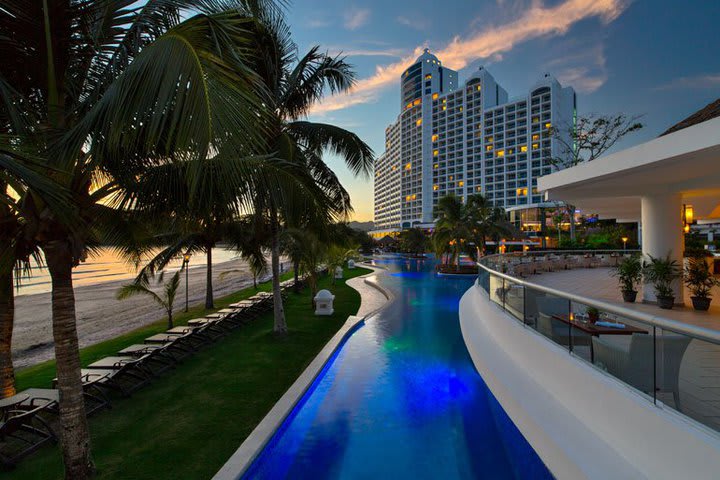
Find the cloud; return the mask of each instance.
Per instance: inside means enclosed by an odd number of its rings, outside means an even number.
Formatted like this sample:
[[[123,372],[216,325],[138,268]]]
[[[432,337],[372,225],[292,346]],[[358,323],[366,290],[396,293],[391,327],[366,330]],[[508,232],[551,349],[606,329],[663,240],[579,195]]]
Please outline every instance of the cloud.
[[[556,71],[556,76],[561,83],[571,86],[581,93],[591,93],[596,91],[606,82],[608,77],[606,65],[606,58],[603,44],[600,43],[593,47],[582,47],[581,52],[558,58],[557,58],[547,64]]]
[[[369,20],[371,13],[369,9],[350,8],[345,12],[344,17],[344,25],[346,29],[351,30],[355,30],[365,25]]]
[[[348,49],[337,47],[331,47],[327,49],[331,55],[352,56],[371,56],[388,57],[401,58],[403,54],[402,50],[398,49],[356,49],[348,48]]]
[[[653,90],[667,90],[683,88],[700,89],[716,88],[720,87],[720,73],[715,73],[713,74],[705,74],[694,76],[676,78],[665,84],[654,87]]]
[[[410,17],[401,15],[396,18],[396,21],[400,24],[416,30],[421,30],[425,29],[428,25],[427,21],[421,18],[417,17]]]
[[[551,7],[545,7],[541,1],[534,0],[531,6],[515,20],[504,24],[488,28],[467,38],[456,37],[447,45],[436,53],[445,66],[457,70],[462,69],[475,60],[499,56],[512,49],[517,44],[536,38],[564,34],[577,22],[592,18],[598,18],[607,25],[623,13],[628,4],[628,0],[565,0]],[[417,46],[413,52],[398,62],[383,66],[377,66],[374,74],[357,82],[353,89],[348,93],[329,97],[322,103],[315,106],[313,113],[320,113],[342,109],[355,105],[377,101],[379,93],[384,89],[396,83],[402,73],[422,51],[422,46]]]

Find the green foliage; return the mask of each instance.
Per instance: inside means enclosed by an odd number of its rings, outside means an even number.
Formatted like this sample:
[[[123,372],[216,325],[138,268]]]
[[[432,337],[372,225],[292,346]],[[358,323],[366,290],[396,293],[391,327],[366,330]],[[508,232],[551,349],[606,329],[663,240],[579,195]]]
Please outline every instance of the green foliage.
[[[613,276],[617,277],[622,291],[625,292],[629,292],[636,291],[636,287],[642,279],[643,265],[639,255],[633,255],[629,257],[626,257],[615,266],[613,267],[612,272]]]
[[[179,285],[180,271],[176,271],[167,283],[163,284],[163,275],[161,274],[158,281],[162,286],[162,296],[157,294],[150,286],[149,277],[144,275],[139,276],[135,282],[125,285],[118,290],[116,297],[119,301],[137,295],[145,295],[150,297],[159,305],[164,309],[168,316],[168,327],[173,328],[173,312],[174,302]]]
[[[684,282],[691,292],[693,297],[710,298],[712,288],[720,285],[720,281],[714,277],[706,260],[704,257],[692,257],[688,259],[688,263],[685,269],[685,273]]]
[[[401,231],[399,235],[399,248],[401,252],[420,255],[426,252],[429,246],[429,239],[425,231],[419,228],[412,228]]]
[[[671,284],[674,280],[681,277],[682,271],[676,260],[672,260],[669,253],[665,258],[655,257],[648,255],[648,261],[643,262],[642,276],[646,283],[651,283],[654,288],[656,296],[661,297],[674,297],[674,293]]]

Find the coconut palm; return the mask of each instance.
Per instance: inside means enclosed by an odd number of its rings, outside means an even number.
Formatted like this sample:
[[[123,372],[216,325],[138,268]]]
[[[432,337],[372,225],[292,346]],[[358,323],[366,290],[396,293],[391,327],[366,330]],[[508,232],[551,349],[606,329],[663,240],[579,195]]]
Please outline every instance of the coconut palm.
[[[19,145],[40,161],[44,177],[67,191],[75,216],[61,216],[51,203],[31,186],[19,201],[27,238],[42,250],[52,281],[52,319],[60,403],[61,438],[66,478],[86,479],[93,470],[84,408],[71,270],[100,242],[114,244],[123,234],[121,216],[107,201],[122,192],[121,178],[138,178],[149,164],[194,162],[193,173],[199,174],[204,159],[221,150],[232,174],[222,180],[240,189],[251,170],[236,160],[262,144],[266,116],[257,92],[257,78],[248,68],[246,47],[251,30],[244,2],[150,0],[141,5],[123,0],[45,0],[41,2],[6,0],[0,9],[0,85],[4,118],[20,119],[3,145]],[[181,21],[182,11],[192,6],[194,17]],[[191,182],[191,196],[199,184]]]
[[[467,221],[467,217],[465,207],[461,198],[453,195],[449,195],[439,199],[438,203],[435,210],[436,223],[435,230],[433,234],[433,242],[435,249],[437,255],[441,257],[443,263],[453,263],[458,268],[460,255],[464,250],[471,232]]]
[[[478,255],[484,254],[486,242],[488,238],[493,239],[497,245],[500,238],[510,236],[514,236],[515,232],[511,223],[507,221],[505,212],[502,208],[492,205],[485,197],[480,194],[475,194],[467,197],[465,208],[465,213],[470,230],[470,238],[477,248],[473,249],[468,249],[468,253],[474,258]]]
[[[328,221],[345,217],[350,210],[349,197],[322,159],[323,152],[328,150],[342,158],[354,174],[367,174],[373,166],[373,151],[355,134],[333,125],[306,121],[305,117],[326,92],[334,93],[346,91],[354,84],[354,73],[343,57],[334,57],[321,52],[318,46],[312,48],[302,57],[297,57],[297,48],[290,36],[289,28],[281,16],[271,9],[256,8],[253,13],[258,21],[252,47],[258,62],[253,68],[262,79],[267,91],[266,104],[273,115],[266,140],[268,152],[305,170],[313,180],[319,195],[295,197],[297,201],[280,205],[274,191],[259,200],[269,220],[271,263],[274,300],[274,331],[281,334],[287,331],[280,289],[280,274],[279,263],[282,226],[295,227],[291,219],[298,217],[287,209],[302,209]]]
[[[168,329],[173,328],[173,316],[174,302],[180,282],[180,271],[176,271],[168,283],[163,284],[163,275],[161,274],[158,281],[162,286],[162,296],[157,293],[151,288],[149,277],[144,276],[129,284],[124,285],[116,294],[117,300],[123,300],[136,295],[145,295],[150,297],[159,305],[164,309],[168,320]]]

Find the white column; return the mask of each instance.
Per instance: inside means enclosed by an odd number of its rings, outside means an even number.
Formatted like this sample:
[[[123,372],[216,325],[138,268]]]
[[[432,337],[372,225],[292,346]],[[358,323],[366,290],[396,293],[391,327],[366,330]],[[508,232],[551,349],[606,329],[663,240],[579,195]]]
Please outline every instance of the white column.
[[[646,260],[648,255],[655,257],[664,257],[670,254],[671,258],[676,260],[681,268],[683,263],[684,240],[682,218],[682,200],[680,194],[670,193],[645,196],[641,197],[642,251]],[[675,301],[678,305],[683,303],[683,292],[681,279],[674,282]],[[643,301],[650,302],[656,301],[652,286],[646,285],[643,291]]]

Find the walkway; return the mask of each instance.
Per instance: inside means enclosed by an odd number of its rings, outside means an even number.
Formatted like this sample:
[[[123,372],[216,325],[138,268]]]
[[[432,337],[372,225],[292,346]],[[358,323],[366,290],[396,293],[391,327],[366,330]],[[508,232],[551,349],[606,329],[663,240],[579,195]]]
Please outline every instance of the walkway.
[[[528,281],[559,290],[605,301],[618,303],[625,307],[662,316],[705,328],[720,330],[720,292],[717,288],[713,290],[716,305],[712,305],[709,312],[698,312],[689,307],[676,307],[671,310],[661,310],[656,306],[639,303],[631,304],[623,302],[617,286],[617,279],[611,276],[609,268],[596,268],[594,269],[579,269],[546,273],[527,277]],[[693,340],[684,355],[680,372],[680,395],[683,413],[700,421],[720,431],[720,346],[697,340]],[[659,394],[658,398],[669,405],[674,406],[672,395]],[[628,337],[612,339],[617,342],[628,342]],[[688,303],[690,294],[685,292]],[[638,299],[643,297],[638,293]]]

